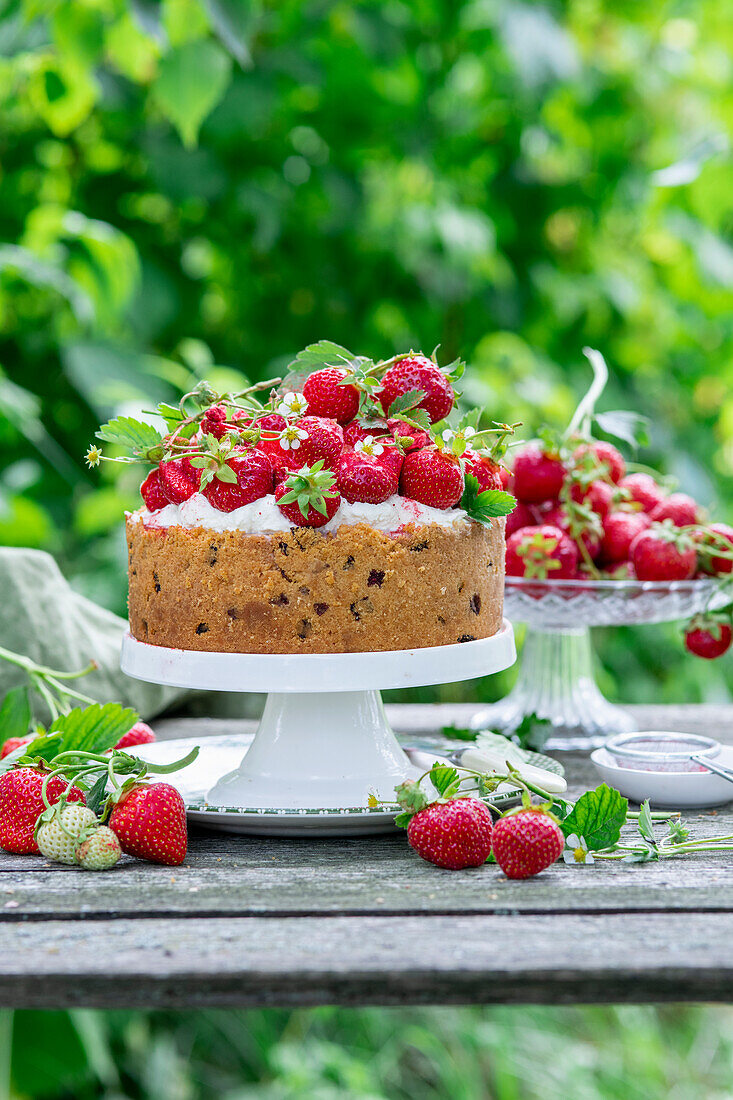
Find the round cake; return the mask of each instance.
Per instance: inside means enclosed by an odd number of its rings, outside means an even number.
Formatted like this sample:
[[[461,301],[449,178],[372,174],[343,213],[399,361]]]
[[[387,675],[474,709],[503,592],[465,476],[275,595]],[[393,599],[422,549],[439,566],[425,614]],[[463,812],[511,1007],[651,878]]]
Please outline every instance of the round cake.
[[[257,510],[264,523],[260,533],[250,533],[256,516],[235,516],[236,527],[220,520],[233,519],[236,513],[213,515],[207,500],[200,495],[152,514],[145,509],[128,516],[130,632],[139,640],[173,648],[260,653],[325,653],[406,649],[469,641],[495,634],[502,622],[504,570],[504,520],[497,520],[490,528],[469,520],[461,509],[438,515],[421,514],[437,511],[395,496],[383,505],[342,506],[324,530],[278,524],[273,496],[265,499]]]
[[[167,432],[122,416],[101,428],[98,437],[127,449],[126,460],[145,461],[152,467],[140,488],[145,506],[127,516],[130,629],[135,638],[154,645],[191,650],[272,654],[386,651],[463,643],[494,635],[502,625],[506,515],[516,502],[504,489],[506,474],[500,462],[509,428],[478,429],[479,413],[450,427],[456,371],[414,352],[376,363],[324,341],[301,352],[284,382],[275,379],[266,403],[258,401],[259,385],[236,394],[216,394],[203,382],[175,408],[160,406]],[[104,457],[94,446],[87,457],[92,465]]]

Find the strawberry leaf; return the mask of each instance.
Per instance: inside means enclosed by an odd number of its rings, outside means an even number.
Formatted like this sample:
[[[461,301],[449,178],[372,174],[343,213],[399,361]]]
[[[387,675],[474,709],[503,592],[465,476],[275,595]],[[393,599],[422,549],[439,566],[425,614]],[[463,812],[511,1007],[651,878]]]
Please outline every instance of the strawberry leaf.
[[[220,481],[232,484],[237,484],[238,482],[237,476],[234,470],[226,464],[222,464],[215,472],[215,477]]]
[[[61,752],[73,750],[87,752],[104,752],[113,747],[117,742],[139,720],[139,715],[130,708],[124,708],[118,703],[93,704],[84,708],[77,708],[55,719],[43,741],[50,743],[40,747],[38,741],[27,747],[33,754],[50,761]],[[45,750],[39,753],[41,747]]]
[[[97,438],[106,442],[119,445],[136,455],[144,455],[150,450],[162,444],[161,434],[151,425],[130,417],[120,416],[102,425],[96,433]]]
[[[433,765],[429,774],[429,778],[438,793],[442,797],[449,797],[450,793],[455,793],[460,783],[460,779],[458,771],[453,767],[436,761]]]
[[[431,421],[428,413],[424,408],[416,407],[405,413],[397,414],[397,419],[402,420],[412,427],[429,433],[431,428]]]
[[[603,783],[593,791],[586,792],[578,799],[569,815],[560,823],[565,837],[574,834],[585,839],[589,850],[594,851],[610,847],[618,842],[621,830],[626,820],[629,802],[616,790]]]
[[[393,417],[408,410],[415,409],[426,396],[425,391],[420,389],[412,389],[396,397],[389,407],[388,416]]]
[[[322,340],[310,345],[298,352],[294,360],[288,365],[287,372],[278,387],[278,393],[283,394],[289,391],[300,391],[306,379],[311,373],[325,368],[334,366],[345,367],[358,357],[343,347],[328,340]]]
[[[502,490],[487,490],[481,491],[478,479],[468,472],[465,477],[465,486],[460,505],[472,520],[489,526],[493,518],[507,515],[512,512],[517,502],[515,497]]]
[[[199,426],[197,422],[193,421],[181,428],[180,425],[186,418],[185,414],[176,406],[172,406],[166,403],[159,403],[155,413],[163,418],[169,431],[177,431],[177,438],[189,438],[197,431]]]
[[[647,446],[649,442],[648,430],[649,418],[632,411],[620,410],[596,414],[595,421],[603,432],[627,443],[636,450],[639,446]]]
[[[25,737],[29,732],[32,718],[26,686],[19,686],[7,692],[0,707],[0,728],[4,740],[17,737]]]
[[[451,363],[445,366],[440,368],[441,372],[447,377],[449,382],[453,383],[459,380],[464,374],[466,367],[466,363],[459,357]]]
[[[97,779],[86,796],[86,804],[89,809],[98,814],[106,797],[106,790],[108,779],[108,775],[105,770]]]
[[[463,430],[469,426],[478,432],[481,415],[481,409],[476,406],[463,414],[458,423],[456,430],[459,432]]]

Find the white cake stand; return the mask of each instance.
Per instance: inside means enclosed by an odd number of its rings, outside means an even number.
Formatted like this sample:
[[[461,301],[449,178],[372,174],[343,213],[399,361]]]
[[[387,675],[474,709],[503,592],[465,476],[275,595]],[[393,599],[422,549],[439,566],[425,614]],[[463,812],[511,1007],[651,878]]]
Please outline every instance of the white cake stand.
[[[391,823],[392,815],[367,807],[370,790],[388,802],[401,779],[418,775],[388,724],[378,689],[412,687],[466,680],[498,672],[512,665],[516,656],[512,626],[506,621],[494,637],[458,644],[412,650],[342,654],[274,655],[204,652],[166,648],[141,642],[127,634],[122,643],[121,670],[136,679],[173,686],[218,691],[268,692],[268,697],[256,735],[237,769],[222,776],[209,791],[204,802],[191,816],[211,826],[238,832],[306,834],[319,830],[334,834],[378,831]]]

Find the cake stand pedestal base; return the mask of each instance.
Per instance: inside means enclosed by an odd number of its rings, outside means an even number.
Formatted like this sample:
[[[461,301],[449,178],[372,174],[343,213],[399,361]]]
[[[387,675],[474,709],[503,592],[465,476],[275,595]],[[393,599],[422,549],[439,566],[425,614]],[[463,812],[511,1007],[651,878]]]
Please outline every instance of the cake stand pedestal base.
[[[191,820],[234,832],[280,835],[357,835],[393,827],[395,785],[421,774],[399,745],[386,720],[379,689],[408,687],[464,680],[487,675],[509,667],[516,657],[512,627],[506,620],[492,637],[438,647],[388,652],[274,655],[177,650],[141,642],[128,635],[123,639],[121,667],[128,675],[152,682],[205,690],[266,692],[268,697],[259,728],[239,767],[217,779],[204,798],[188,804]],[[369,792],[390,806],[369,806]]]
[[[324,694],[313,693],[269,694],[257,732],[238,769],[222,777],[208,793],[207,802],[212,805],[271,808],[352,807],[363,805],[367,791],[374,791],[383,802],[394,798],[394,787],[405,778],[416,778],[420,773],[409,761],[388,724],[379,691],[370,690]]]
[[[586,627],[571,630],[542,630],[528,627],[517,683],[511,693],[502,700],[483,709],[473,718],[472,727],[478,729],[491,728],[510,735],[526,717],[533,715],[550,723],[549,738],[543,747],[552,750],[587,751],[602,745],[608,737],[618,733],[632,732],[637,728],[634,720],[620,708],[607,701],[596,684],[593,673],[590,634]]]

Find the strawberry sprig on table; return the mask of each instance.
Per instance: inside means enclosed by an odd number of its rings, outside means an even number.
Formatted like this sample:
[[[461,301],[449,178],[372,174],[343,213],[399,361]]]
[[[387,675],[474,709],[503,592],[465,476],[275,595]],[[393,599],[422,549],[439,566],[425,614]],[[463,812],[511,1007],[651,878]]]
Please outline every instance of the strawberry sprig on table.
[[[564,863],[573,866],[591,865],[598,859],[639,863],[708,851],[733,851],[733,836],[693,838],[690,829],[676,812],[652,812],[645,801],[638,812],[628,810],[628,801],[616,790],[604,784],[581,795],[575,804],[553,795],[532,784],[507,760],[506,774],[486,773],[437,762],[417,780],[406,780],[395,788],[397,802],[402,810],[395,822],[406,829],[408,842],[423,859],[444,869],[457,870],[496,863],[508,878],[523,879],[535,876],[563,857]],[[502,813],[491,802],[491,794],[501,784],[510,784],[522,792],[522,805]],[[667,831],[662,837],[655,833],[656,823],[663,823]],[[541,802],[532,803],[531,794],[539,795]],[[370,804],[376,806],[380,803],[373,797]],[[627,825],[635,830],[629,836]]]
[[[465,368],[461,361],[441,367],[434,356],[411,352],[376,361],[353,353],[329,341],[319,341],[297,354],[284,379],[273,379],[234,393],[218,394],[204,381],[182,397],[177,407],[161,403],[152,415],[162,418],[166,427],[160,431],[147,422],[121,416],[100,427],[97,438],[115,448],[108,456],[95,444],[86,453],[90,467],[104,460],[136,462],[152,467],[140,489],[148,511],[154,512],[202,493],[214,508],[228,513],[274,493],[277,506],[293,526],[320,526],[329,521],[343,501],[379,504],[398,494],[440,511],[460,507],[476,522],[487,524],[511,511],[516,501],[505,491],[508,472],[501,463],[515,425],[495,424],[481,428],[479,409],[449,424],[456,400],[454,385]]]
[[[519,502],[507,521],[506,575],[538,580],[686,581],[698,577],[718,577],[721,583],[710,598],[720,604],[720,587],[733,582],[733,527],[720,523],[706,523],[702,507],[688,494],[674,491],[671,480],[646,467],[627,462],[617,445],[594,437],[595,426],[634,447],[646,442],[645,419],[634,412],[595,413],[595,405],[607,381],[607,367],[598,352],[585,348],[594,370],[594,381],[563,434],[544,429],[536,440],[515,449],[508,486]],[[691,653],[710,658],[726,652],[732,641],[733,602],[698,615],[686,628],[685,642]]]
[[[51,719],[47,727],[33,726],[27,686],[20,686],[7,693],[0,707],[0,728],[8,735],[0,753],[0,848],[18,854],[43,854],[49,859],[99,871],[114,866],[123,852],[153,861],[173,865],[183,862],[187,849],[186,808],[178,791],[167,783],[148,781],[151,776],[173,772],[194,762],[198,749],[172,764],[155,766],[124,750],[156,740],[152,731],[133,710],[116,703],[98,704],[71,686],[70,682],[95,670],[94,663],[79,672],[64,672],[39,665],[26,656],[1,649],[0,657],[21,667],[49,710]],[[82,708],[71,703],[87,703]]]

